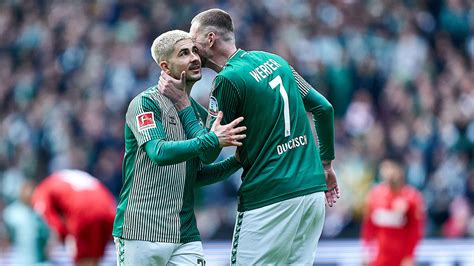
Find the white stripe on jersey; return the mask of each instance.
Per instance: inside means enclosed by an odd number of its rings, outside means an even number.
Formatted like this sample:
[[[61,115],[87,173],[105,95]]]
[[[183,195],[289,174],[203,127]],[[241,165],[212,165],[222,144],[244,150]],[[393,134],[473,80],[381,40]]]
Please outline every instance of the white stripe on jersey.
[[[181,236],[181,226],[180,213],[183,206],[183,197],[185,188],[186,176],[186,162],[173,165],[164,166],[160,166],[152,162],[147,155],[143,145],[138,148],[135,160],[134,173],[126,210],[124,214],[123,233],[122,238],[161,242],[179,243]],[[173,104],[166,98],[158,93],[154,93],[149,96],[153,101],[158,102],[161,108],[161,118],[168,140],[186,140],[186,136]],[[135,108],[127,112],[127,122],[131,128],[134,126],[135,117],[134,113],[144,112],[143,107],[143,102],[141,99],[128,109]],[[152,136],[145,129],[142,133],[145,140],[150,140]],[[170,116],[174,117],[172,125]]]
[[[303,98],[306,97],[306,96],[312,88],[312,86],[302,78],[299,74],[294,68],[290,66],[291,69],[293,73],[293,75],[296,81],[297,85],[299,89],[299,93],[301,94]]]

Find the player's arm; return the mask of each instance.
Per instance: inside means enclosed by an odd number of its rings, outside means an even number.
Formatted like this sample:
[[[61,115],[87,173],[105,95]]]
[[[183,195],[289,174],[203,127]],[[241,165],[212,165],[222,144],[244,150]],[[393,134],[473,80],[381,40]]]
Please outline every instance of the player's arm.
[[[169,165],[183,162],[206,153],[209,154],[225,146],[237,145],[241,145],[239,141],[240,139],[245,137],[245,135],[236,135],[241,131],[233,128],[239,123],[239,119],[227,125],[223,126],[219,125],[222,118],[222,113],[220,113],[210,132],[192,139],[183,141],[167,141],[163,139],[155,139],[148,141],[145,145],[145,149],[147,154],[151,160],[159,165]],[[161,123],[156,125],[162,127]]]
[[[208,115],[205,109],[191,98],[189,96],[186,92],[185,72],[183,71],[179,80],[174,78],[162,71],[161,74],[158,86],[158,90],[169,99],[173,102],[185,131],[186,135],[188,139],[199,137],[208,133],[211,127],[204,127],[199,123],[192,105],[195,106],[201,117],[207,117]],[[200,160],[205,164],[212,163],[218,156],[221,149],[217,148],[199,155]],[[245,127],[240,127],[235,130],[237,130],[236,134],[245,130]],[[241,134],[235,138],[238,139],[242,139],[246,135]],[[236,120],[232,121],[236,123]]]
[[[42,216],[50,227],[53,228],[55,233],[57,233],[58,239],[62,242],[64,241],[68,233],[67,227],[64,222],[64,219],[58,208],[55,203],[53,192],[49,190],[48,183],[44,183],[37,187],[32,197],[33,207],[36,212]]]
[[[150,131],[145,134],[151,135],[150,139],[144,143],[146,152],[149,158],[155,163],[159,165],[169,165],[183,162],[219,147],[219,141],[214,131],[189,140],[179,141],[170,141],[166,140],[166,133],[161,121],[159,113],[154,117],[153,127],[146,129]],[[143,132],[137,131],[138,136]]]
[[[326,198],[328,206],[332,207],[333,205],[340,196],[340,191],[337,182],[336,175],[332,166],[332,161],[335,157],[334,140],[334,111],[332,106],[327,99],[319,93],[307,82],[290,66],[304,104],[305,110],[312,113],[315,127],[317,132],[319,144],[320,156],[324,169],[326,178],[326,182],[328,189],[326,192]]]
[[[423,237],[424,225],[425,216],[423,199],[420,193],[417,191],[410,203],[409,209],[407,213],[407,230],[406,235],[410,236],[406,245],[406,249],[407,259],[413,259],[416,246]]]
[[[221,148],[227,146],[238,146],[242,144],[238,141],[246,136],[244,135],[235,135],[243,131],[234,127],[239,123],[239,119],[227,125],[221,126],[220,121],[222,117],[222,113],[221,113],[211,129],[211,132],[205,134],[189,140],[179,141],[167,141],[163,139],[155,139],[148,141],[145,145],[145,150],[150,159],[159,165],[167,165],[176,164],[207,153],[212,153]],[[162,127],[161,123],[157,123],[157,127]]]
[[[322,161],[330,161],[335,158],[334,145],[334,111],[332,106],[327,99],[318,92],[307,82],[292,68],[291,68],[299,89],[299,92],[303,100],[306,111],[310,112],[312,113],[315,126],[318,136],[320,151],[320,157]]]
[[[371,218],[373,210],[371,201],[375,199],[374,191],[370,191],[365,201],[363,218],[361,226],[361,236],[363,252],[363,259],[366,265],[373,259],[375,248],[375,242],[377,228],[373,222]]]
[[[368,243],[375,239],[375,236],[376,228],[371,218],[373,210],[371,202],[373,200],[377,198],[373,196],[374,192],[375,191],[371,191],[365,200],[364,211],[362,223],[361,228],[361,237],[363,242]]]
[[[126,115],[127,125],[133,133],[137,141],[139,146],[143,145],[147,154],[152,161],[160,165],[166,165],[180,163],[197,156],[201,153],[213,147],[218,147],[218,140],[216,136],[213,132],[207,134],[191,140],[181,141],[168,141],[165,130],[162,124],[161,117],[161,109],[159,105],[148,97],[143,96],[135,99],[131,102]]]
[[[215,134],[210,133],[200,137],[189,140],[181,141],[166,141],[162,139],[155,139],[150,141],[145,144],[145,149],[147,154],[152,161],[159,165],[168,165],[180,163],[196,157],[213,149],[219,147],[219,143]]]
[[[183,109],[178,112],[179,117],[182,124],[185,132],[188,139],[199,137],[208,133],[210,131],[202,125],[197,118],[194,111],[193,107],[190,105]],[[213,149],[212,151],[204,153],[199,155],[200,160],[205,164],[213,163],[217,158],[219,154],[219,149]],[[206,109],[192,99],[190,99],[192,104],[196,107],[197,111],[200,113],[200,117],[204,117],[204,118],[208,116]]]
[[[161,71],[160,79],[157,87],[159,91],[173,103],[177,111],[181,122],[184,128],[187,138],[191,139],[202,135],[208,133],[208,130],[203,130],[205,129],[199,122],[197,118],[193,107],[197,107],[201,117],[207,117],[207,113],[204,108],[192,99],[187,93],[186,84],[185,71],[182,72],[180,79],[175,79],[164,71]],[[204,109],[204,112],[201,110]]]
[[[181,122],[185,131],[186,135],[188,139],[194,138],[205,134],[209,132],[208,131],[207,129],[200,125],[199,121],[196,116],[194,110],[191,106],[189,106],[184,109],[179,111],[178,114]]]
[[[237,160],[235,156],[231,156],[231,157],[219,162],[208,165],[203,166],[203,168],[198,172],[196,180],[196,186],[203,186],[212,184],[223,180],[227,178],[233,174],[242,167]]]

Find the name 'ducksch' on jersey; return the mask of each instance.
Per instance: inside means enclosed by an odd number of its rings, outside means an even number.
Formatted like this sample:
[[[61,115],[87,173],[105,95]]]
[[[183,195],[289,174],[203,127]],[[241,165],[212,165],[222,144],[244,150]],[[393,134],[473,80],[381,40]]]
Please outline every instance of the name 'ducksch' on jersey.
[[[289,140],[288,142],[278,145],[277,146],[277,151],[278,155],[280,155],[290,150],[297,148],[301,146],[307,145],[308,142],[307,139],[306,135],[302,135],[304,136],[299,136]]]

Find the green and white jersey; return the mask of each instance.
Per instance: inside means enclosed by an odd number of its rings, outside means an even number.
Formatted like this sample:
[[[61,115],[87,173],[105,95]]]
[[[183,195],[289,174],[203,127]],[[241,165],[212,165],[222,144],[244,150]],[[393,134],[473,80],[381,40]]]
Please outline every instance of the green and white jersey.
[[[113,230],[114,236],[126,239],[157,242],[178,243],[183,243],[200,240],[193,209],[194,203],[194,185],[197,173],[201,165],[197,157],[188,161],[172,165],[160,166],[152,161],[147,155],[144,145],[148,140],[161,139],[168,141],[175,141],[186,140],[186,135],[175,107],[169,99],[159,93],[155,86],[141,93],[131,101],[126,114],[125,137],[125,152],[123,164],[123,183]]]
[[[318,93],[298,75],[284,59],[276,55],[259,51],[247,52],[239,49],[228,61],[214,81],[209,107],[209,115],[215,115],[219,110],[224,112],[223,125],[238,117],[243,116],[247,136],[243,141],[243,146],[239,149],[241,161],[244,169],[242,177],[242,184],[239,190],[239,211],[249,210],[261,207],[287,199],[320,191],[327,190],[321,159],[334,159],[334,153],[333,148],[321,153],[315,143],[305,107],[304,99],[310,91]],[[322,143],[323,145],[333,147],[333,143]],[[330,104],[321,96],[331,108]]]

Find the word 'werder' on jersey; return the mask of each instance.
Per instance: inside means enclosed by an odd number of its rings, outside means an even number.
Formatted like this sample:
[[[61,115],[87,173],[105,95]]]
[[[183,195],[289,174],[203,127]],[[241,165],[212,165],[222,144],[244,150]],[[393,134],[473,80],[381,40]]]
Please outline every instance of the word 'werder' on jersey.
[[[267,78],[270,75],[281,66],[281,65],[276,62],[275,60],[271,59],[270,59],[265,62],[257,67],[252,71],[249,72],[252,77],[258,82],[259,82],[263,79]]]

